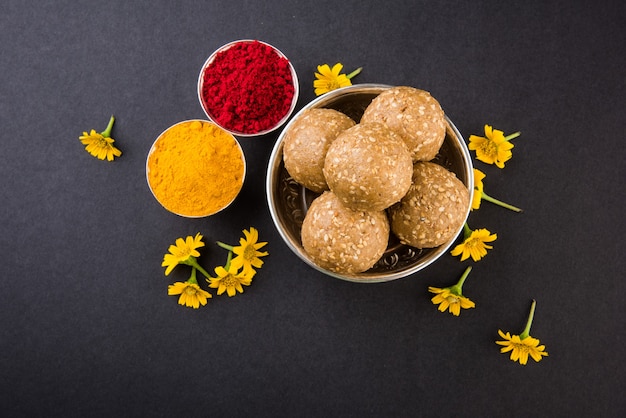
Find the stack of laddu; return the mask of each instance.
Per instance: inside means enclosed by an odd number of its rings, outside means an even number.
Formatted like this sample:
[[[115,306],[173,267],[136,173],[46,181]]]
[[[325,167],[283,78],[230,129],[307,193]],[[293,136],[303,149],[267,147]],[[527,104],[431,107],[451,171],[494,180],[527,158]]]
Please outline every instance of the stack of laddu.
[[[358,123],[335,109],[313,108],[301,113],[285,132],[283,152],[284,165],[290,176],[305,187],[320,194],[311,204],[303,222],[301,234],[304,250],[318,266],[340,274],[355,274],[369,270],[385,253],[391,232],[403,243],[418,248],[434,248],[448,241],[463,223],[470,197],[468,189],[451,171],[431,161],[437,154],[445,138],[446,126],[444,113],[439,103],[426,91],[406,86],[388,88],[372,100]]]

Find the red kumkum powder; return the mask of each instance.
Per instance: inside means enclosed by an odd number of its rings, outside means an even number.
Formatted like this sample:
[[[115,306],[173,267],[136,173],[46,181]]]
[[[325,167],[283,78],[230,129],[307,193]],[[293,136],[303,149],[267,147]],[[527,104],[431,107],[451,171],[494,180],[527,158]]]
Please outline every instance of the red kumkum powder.
[[[258,41],[236,43],[227,49],[216,54],[214,60],[204,71],[201,95],[206,110],[215,122],[229,130],[246,134],[252,134],[273,128],[289,112],[294,96],[293,80],[288,60],[280,55],[271,47]]]

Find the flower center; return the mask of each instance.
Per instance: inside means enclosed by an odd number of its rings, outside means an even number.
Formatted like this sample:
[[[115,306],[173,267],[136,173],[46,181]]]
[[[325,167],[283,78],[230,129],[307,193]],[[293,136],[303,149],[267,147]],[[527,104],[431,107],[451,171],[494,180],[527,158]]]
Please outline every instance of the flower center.
[[[487,155],[495,155],[497,152],[497,145],[492,141],[484,141],[482,144],[481,148],[483,152]]]
[[[333,79],[328,81],[328,89],[331,90],[337,89],[341,86],[340,85],[337,80]]]
[[[483,243],[482,242],[480,239],[474,238],[472,239],[467,241],[466,245],[469,247],[475,248],[476,247]]]
[[[106,138],[102,137],[98,137],[97,140],[98,141],[97,144],[98,146],[104,148],[110,146],[110,145],[106,140]]]
[[[447,300],[449,304],[454,304],[459,303],[459,298],[453,295],[448,295],[446,299]]]
[[[530,349],[528,345],[521,343],[514,343],[514,348],[523,352],[529,353]]]
[[[183,249],[179,249],[179,254],[178,256],[180,260],[184,262],[185,261],[189,259],[191,255],[191,249],[189,248],[181,248]]]
[[[243,256],[244,256],[244,259],[248,260],[252,260],[255,256],[256,252],[253,246],[251,245],[249,245],[245,247],[245,248]]]
[[[190,296],[196,295],[197,291],[194,287],[190,286],[187,286],[185,289],[185,293]]]
[[[236,285],[238,281],[237,280],[232,274],[229,274],[224,277],[221,280],[224,286],[228,287],[232,287]]]

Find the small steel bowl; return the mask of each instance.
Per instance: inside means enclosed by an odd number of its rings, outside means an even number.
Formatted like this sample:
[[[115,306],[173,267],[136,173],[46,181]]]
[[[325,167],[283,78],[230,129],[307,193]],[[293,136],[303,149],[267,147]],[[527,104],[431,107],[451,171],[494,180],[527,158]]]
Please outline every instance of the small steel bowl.
[[[197,93],[200,104],[204,112],[209,119],[217,125],[234,135],[241,137],[254,137],[264,135],[274,131],[285,124],[295,109],[298,100],[299,92],[299,83],[296,72],[290,60],[277,48],[265,42],[258,40],[246,39],[242,39],[225,44],[212,53],[207,59],[203,65],[199,74],[197,86]],[[287,113],[273,126],[265,130],[251,133],[244,133],[233,130],[217,122],[206,105],[202,94],[204,82],[204,75],[206,70],[213,62],[218,54],[238,44],[258,42],[267,46],[274,50],[278,56],[284,58],[288,61],[294,88],[294,95],[292,99],[291,105]]]
[[[222,211],[231,205],[236,199],[242,189],[246,174],[246,162],[243,150],[236,137],[226,131],[211,121],[198,119],[192,119],[179,122],[169,127],[162,132],[153,143],[147,155],[145,168],[147,185],[153,196],[162,207],[168,211],[182,217],[189,218],[202,218],[210,216]],[[163,139],[167,132],[180,125],[188,125],[198,122],[214,126],[216,129],[224,131],[230,138],[236,146],[237,154],[234,158],[240,159],[243,164],[243,169],[241,181],[232,198],[215,210],[197,214],[191,214],[178,212],[173,209],[165,197],[158,194],[152,186],[151,179],[150,161],[153,155],[156,151],[159,143],[163,144]],[[166,170],[171,172],[174,168],[166,166],[167,167],[160,167],[161,170]],[[204,163],[208,165],[216,163],[211,159],[207,159]],[[210,195],[207,192],[206,199],[211,199]],[[198,190],[197,193],[202,193],[204,190]]]
[[[271,216],[278,231],[289,248],[304,262],[315,269],[331,277],[354,282],[365,283],[384,282],[406,277],[425,268],[442,256],[449,249],[463,229],[462,224],[449,241],[438,247],[430,249],[418,249],[403,244],[391,233],[387,249],[379,261],[368,271],[357,274],[339,274],[320,267],[313,262],[304,250],[301,241],[301,229],[304,218],[311,203],[319,194],[310,191],[293,180],[285,169],[283,161],[283,144],[285,134],[295,119],[304,111],[311,108],[330,108],[343,112],[358,123],[365,109],[376,96],[392,86],[380,84],[358,84],[329,92],[312,101],[301,110],[294,117],[285,127],[279,136],[270,156],[266,182],[266,193]],[[438,154],[433,161],[445,167],[454,173],[471,192],[474,187],[473,167],[469,151],[462,136],[450,119],[446,117],[446,137]],[[471,198],[465,216],[469,216],[471,205]]]

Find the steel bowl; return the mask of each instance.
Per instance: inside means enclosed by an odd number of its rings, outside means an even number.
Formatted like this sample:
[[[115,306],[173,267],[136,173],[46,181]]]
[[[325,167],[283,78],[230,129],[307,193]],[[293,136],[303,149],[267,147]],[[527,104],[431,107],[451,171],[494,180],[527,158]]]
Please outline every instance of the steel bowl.
[[[299,81],[294,67],[289,59],[277,48],[263,41],[250,39],[244,39],[230,42],[220,47],[209,56],[203,65],[199,74],[197,85],[197,93],[198,99],[203,110],[207,117],[217,125],[234,135],[241,137],[254,137],[264,135],[274,131],[286,123],[295,109],[298,100],[299,92]],[[294,95],[288,112],[274,125],[265,130],[249,133],[245,133],[234,130],[217,122],[207,107],[203,97],[204,75],[207,67],[211,66],[217,55],[236,45],[243,43],[250,43],[252,42],[258,42],[271,48],[280,57],[285,58],[288,62],[294,89]]]
[[[311,203],[319,194],[310,191],[293,180],[285,169],[283,161],[283,145],[285,133],[300,114],[309,108],[330,108],[343,112],[358,123],[365,109],[375,97],[392,86],[381,84],[358,84],[328,92],[304,106],[284,128],[274,145],[269,161],[266,182],[266,195],[272,219],[280,235],[287,245],[300,259],[313,268],[331,277],[354,282],[365,283],[385,282],[406,277],[427,267],[446,253],[463,229],[462,224],[449,241],[436,248],[426,249],[419,249],[403,244],[391,233],[387,249],[382,257],[371,269],[359,274],[341,274],[324,269],[314,263],[304,250],[301,240],[301,229],[304,218]],[[445,167],[454,173],[470,191],[474,188],[473,168],[470,153],[462,136],[450,119],[446,116],[446,134],[444,142],[438,154],[433,161]],[[471,198],[464,217],[470,216]]]
[[[148,187],[153,196],[164,209],[179,216],[187,218],[202,218],[210,216],[222,211],[231,205],[235,201],[243,186],[246,174],[246,161],[244,153],[239,142],[236,137],[232,135],[211,121],[199,119],[192,119],[176,123],[163,131],[156,139],[148,152],[145,165],[145,174]],[[243,166],[243,170],[241,182],[233,197],[227,202],[215,210],[193,215],[177,212],[171,208],[164,196],[160,196],[153,188],[151,182],[151,174],[149,162],[159,143],[168,131],[180,125],[188,125],[197,122],[204,124],[209,124],[213,126],[217,129],[222,130],[230,137],[236,146],[237,154],[234,158],[242,160]],[[206,165],[215,164],[215,160],[208,157],[204,162]],[[173,171],[172,167],[161,167],[162,170]],[[203,194],[207,199],[211,199],[209,194]],[[206,192],[206,190],[198,190],[198,193]]]

